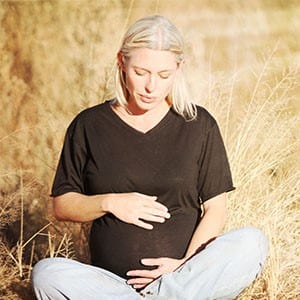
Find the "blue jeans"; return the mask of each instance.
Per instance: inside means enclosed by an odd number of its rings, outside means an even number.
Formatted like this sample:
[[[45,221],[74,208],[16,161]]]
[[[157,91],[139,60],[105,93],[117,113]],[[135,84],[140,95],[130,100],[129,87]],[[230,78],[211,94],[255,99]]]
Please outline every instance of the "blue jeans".
[[[139,293],[126,283],[126,280],[106,270],[65,258],[51,258],[43,259],[35,265],[32,274],[32,282],[37,299],[51,299],[58,300],[62,299],[81,300],[148,300],[152,299],[161,300],[187,300],[222,299],[233,299],[260,274],[266,259],[268,251],[268,242],[266,236],[258,229],[251,227],[246,227],[223,234],[210,243],[200,252],[194,256],[175,271],[164,275],[154,281]]]

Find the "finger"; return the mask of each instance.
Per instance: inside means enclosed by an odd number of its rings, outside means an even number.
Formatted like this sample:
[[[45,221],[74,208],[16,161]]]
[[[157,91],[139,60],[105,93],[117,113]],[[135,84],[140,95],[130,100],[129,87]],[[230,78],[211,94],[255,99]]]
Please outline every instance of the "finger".
[[[135,289],[140,289],[145,287],[147,285],[145,284],[138,284],[131,286]]]
[[[160,211],[168,212],[168,208],[166,206],[159,202],[155,200],[156,201],[152,201],[149,203],[148,201],[148,206],[151,207],[152,207]]]
[[[153,229],[153,225],[147,223],[142,221],[139,219],[138,220],[133,223],[133,224],[137,226],[148,230],[152,230]]]
[[[139,193],[135,193],[137,194],[142,198],[147,199],[145,200],[149,200],[156,201],[158,197],[157,196],[153,196]]]
[[[156,270],[131,270],[126,273],[127,276],[134,277],[147,278],[154,279],[160,275]]]
[[[171,215],[170,214],[167,208],[168,207],[162,206],[165,208],[158,207],[155,205],[150,205],[149,203],[144,205],[143,206],[143,211],[149,214],[166,218],[170,218]]]
[[[145,258],[141,260],[141,263],[146,266],[160,266],[162,263],[162,259],[160,258]]]
[[[156,222],[160,223],[164,223],[166,219],[163,217],[155,216],[151,214],[147,214],[145,213],[139,217],[141,218],[139,219],[142,219],[146,221]]]
[[[158,215],[162,214],[160,213],[162,212],[167,213],[167,217],[170,217],[170,214],[168,212],[168,208],[166,206],[159,202],[157,202],[157,197],[155,196],[150,196],[142,195],[145,196],[146,201],[144,201],[143,206],[148,207],[154,209],[158,212]],[[150,200],[152,201],[149,201]]]
[[[169,216],[171,216],[169,212],[165,210],[161,210],[154,207],[155,208],[149,208],[149,210],[147,210],[147,214],[148,213],[152,215],[162,217],[166,219],[167,217],[167,219],[171,217]]]
[[[153,279],[149,278],[133,278],[128,280],[127,279],[127,284],[132,285],[144,285],[149,283],[153,281]]]
[[[152,213],[155,215],[162,216],[166,218],[170,218],[171,216],[169,212],[167,207],[155,201],[152,207],[151,205],[150,208],[152,209]]]

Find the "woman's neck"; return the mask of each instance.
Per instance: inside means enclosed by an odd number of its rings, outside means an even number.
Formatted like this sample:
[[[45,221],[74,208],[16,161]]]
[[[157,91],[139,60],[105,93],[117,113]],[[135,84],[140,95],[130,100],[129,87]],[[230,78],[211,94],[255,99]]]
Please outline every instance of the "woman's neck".
[[[165,101],[156,107],[150,110],[142,110],[137,107],[133,104],[129,103],[125,106],[117,105],[112,106],[113,109],[122,120],[135,129],[144,133],[145,133],[153,128],[163,119],[170,109],[170,105]]]

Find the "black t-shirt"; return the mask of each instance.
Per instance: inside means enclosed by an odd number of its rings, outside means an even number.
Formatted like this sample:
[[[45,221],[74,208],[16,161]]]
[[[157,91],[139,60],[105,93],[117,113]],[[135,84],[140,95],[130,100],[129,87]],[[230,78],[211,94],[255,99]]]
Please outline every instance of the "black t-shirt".
[[[168,207],[171,217],[163,223],[153,223],[154,229],[148,230],[123,222],[110,213],[93,221],[90,238],[90,247],[92,264],[106,269],[125,278],[128,270],[147,267],[141,265],[140,260],[144,258],[166,257],[180,258],[184,256],[193,233],[200,220],[200,200],[205,201],[221,193],[233,190],[231,174],[223,142],[216,121],[203,107],[197,107],[198,115],[197,120],[187,121],[171,109],[156,126],[146,133],[135,130],[121,119],[112,109],[109,101],[81,112],[73,121],[68,128],[51,195],[56,196],[69,192],[77,192],[89,195],[112,193],[137,192],[158,197],[158,201]]]

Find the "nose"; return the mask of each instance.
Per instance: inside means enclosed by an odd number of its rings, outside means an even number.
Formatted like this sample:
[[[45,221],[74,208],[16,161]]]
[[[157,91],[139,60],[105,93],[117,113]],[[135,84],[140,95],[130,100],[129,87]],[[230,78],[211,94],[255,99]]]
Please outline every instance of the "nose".
[[[154,91],[156,84],[155,79],[153,75],[150,75],[147,79],[146,86],[145,84],[145,89],[147,93],[152,93]]]

